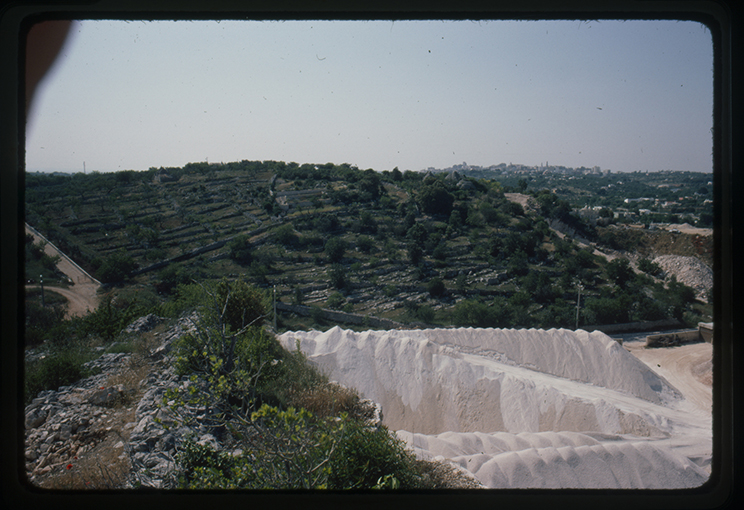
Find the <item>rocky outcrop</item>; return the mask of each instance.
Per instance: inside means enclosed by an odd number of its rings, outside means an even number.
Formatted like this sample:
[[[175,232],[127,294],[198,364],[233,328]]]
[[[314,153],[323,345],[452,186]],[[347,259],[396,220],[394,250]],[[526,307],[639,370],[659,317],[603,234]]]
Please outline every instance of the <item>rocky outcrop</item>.
[[[122,353],[117,354],[106,354],[87,364],[88,368],[102,370],[99,374],[80,381],[74,385],[61,387],[56,391],[42,391],[25,409],[25,423],[26,431],[25,454],[27,473],[32,483],[38,475],[49,473],[54,467],[66,465],[78,456],[92,449],[106,434],[107,419],[112,412],[111,406],[127,396],[122,385],[106,386],[107,379],[129,361],[131,357]]]
[[[200,439],[208,440],[202,430],[183,427],[174,429],[167,427],[176,422],[159,406],[166,390],[184,383],[175,375],[172,361],[168,356],[171,343],[181,336],[192,331],[195,317],[181,319],[162,338],[159,346],[150,353],[149,360],[151,370],[137,387],[126,390],[123,384],[106,384],[126,367],[133,357],[129,353],[104,354],[99,358],[86,364],[87,368],[101,372],[71,385],[40,393],[25,409],[26,442],[25,451],[27,474],[32,483],[56,468],[63,468],[77,460],[79,456],[94,449],[98,444],[113,433],[118,433],[121,437],[117,445],[129,459],[132,467],[129,486],[163,488],[173,485],[174,480],[168,478],[175,468],[178,447],[185,436],[194,435]],[[125,330],[131,333],[147,331],[162,319],[155,316],[147,316],[137,320]],[[135,405],[134,419],[119,429],[111,422],[114,415],[128,413]],[[139,402],[123,405],[127,399],[140,394]],[[195,417],[199,410],[191,410]]]
[[[178,455],[184,441],[190,439],[218,450],[229,448],[222,430],[214,424],[211,410],[205,407],[188,405],[172,407],[173,401],[163,401],[169,389],[187,390],[194,384],[199,392],[207,391],[205,384],[199,380],[192,382],[189,377],[176,375],[170,351],[173,341],[194,331],[197,316],[183,317],[164,334],[155,333],[159,345],[147,354],[147,370],[139,381],[128,388],[123,384],[109,384],[132,362],[133,354],[105,354],[85,365],[101,373],[53,391],[42,391],[25,409],[26,442],[25,451],[27,474],[31,483],[38,483],[41,478],[54,470],[61,471],[108,438],[114,448],[121,451],[118,459],[128,460],[131,470],[124,487],[167,489],[176,487]],[[383,420],[381,406],[370,400],[363,400],[358,406],[368,426],[379,426]],[[163,319],[156,316],[145,316],[125,328],[130,334],[148,331]]]

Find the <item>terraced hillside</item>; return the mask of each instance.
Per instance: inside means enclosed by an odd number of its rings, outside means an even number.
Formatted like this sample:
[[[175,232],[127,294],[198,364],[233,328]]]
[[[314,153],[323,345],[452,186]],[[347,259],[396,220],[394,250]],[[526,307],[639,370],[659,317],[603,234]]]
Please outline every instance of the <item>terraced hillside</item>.
[[[692,300],[677,302],[680,289],[641,273],[620,274],[623,270],[571,236],[597,241],[597,231],[574,214],[570,205],[548,190],[506,195],[499,182],[463,177],[456,172],[435,174],[413,172],[361,170],[349,165],[243,161],[224,164],[191,163],[182,167],[71,176],[28,174],[26,178],[26,221],[104,284],[148,287],[164,298],[192,280],[244,277],[265,289],[275,289],[278,300],[410,323],[504,327],[575,327],[579,283],[582,287],[579,325],[669,318],[672,303],[674,317],[693,322],[707,313]],[[303,317],[283,313],[279,325],[294,328],[324,325],[320,314]],[[558,224],[569,227],[560,233],[552,227]]]

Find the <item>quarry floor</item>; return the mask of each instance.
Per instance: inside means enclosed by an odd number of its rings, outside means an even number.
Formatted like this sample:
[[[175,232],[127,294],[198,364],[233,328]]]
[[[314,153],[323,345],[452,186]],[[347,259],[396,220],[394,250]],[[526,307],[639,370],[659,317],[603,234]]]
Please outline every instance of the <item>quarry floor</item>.
[[[712,412],[712,359],[713,349],[712,344],[704,342],[691,343],[674,347],[656,348],[645,348],[645,336],[651,333],[643,333],[630,336],[624,340],[623,345],[628,351],[677,388],[687,399],[706,412]]]

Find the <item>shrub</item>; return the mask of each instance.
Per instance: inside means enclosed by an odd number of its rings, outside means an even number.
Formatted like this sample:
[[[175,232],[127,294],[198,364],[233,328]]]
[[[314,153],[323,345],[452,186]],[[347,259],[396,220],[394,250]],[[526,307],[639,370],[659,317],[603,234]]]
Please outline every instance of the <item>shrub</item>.
[[[329,297],[326,302],[326,304],[329,308],[337,310],[341,308],[344,304],[346,300],[345,299],[342,294],[338,292],[333,292]]]
[[[342,413],[340,419],[320,418],[307,410],[291,408],[284,410],[264,405],[254,413],[248,426],[252,433],[245,438],[243,453],[237,456],[196,443],[192,440],[186,441],[179,457],[179,465],[181,474],[180,487],[194,489],[368,489],[385,485],[389,487],[414,488],[420,485],[420,469],[413,455],[405,450],[404,443],[383,427],[371,429]]]
[[[286,224],[277,228],[274,233],[274,238],[277,243],[285,246],[290,247],[295,246],[298,242],[298,238],[295,232],[292,224]]]
[[[394,297],[399,294],[398,293],[398,287],[392,284],[389,284],[384,287],[383,292],[384,293],[386,297],[390,298]]]
[[[435,277],[430,280],[427,285],[427,290],[432,297],[440,297],[444,295],[446,291],[445,284],[441,278]]]
[[[60,386],[69,385],[81,379],[93,375],[92,371],[83,366],[84,363],[93,359],[93,355],[78,347],[68,344],[51,352],[44,358],[36,362],[27,364],[24,381],[25,403],[28,404],[42,390],[57,390]]]
[[[374,249],[375,245],[374,240],[367,236],[359,236],[356,242],[357,247],[364,253],[370,253]]]
[[[446,260],[447,256],[447,250],[446,245],[443,241],[435,247],[432,252],[432,256],[436,259],[440,261]]]
[[[375,487],[379,479],[391,475],[397,479],[401,488],[415,488],[417,484],[415,473],[415,461],[413,455],[406,450],[403,442],[398,439],[383,426],[371,429],[357,422],[348,421],[345,425],[344,435],[330,457],[330,474],[327,488],[336,489],[365,489]]]
[[[447,216],[451,214],[454,202],[454,196],[446,190],[444,184],[440,181],[434,181],[433,183],[422,186],[417,196],[417,200],[421,206],[422,210],[428,214],[439,214]]]
[[[247,235],[240,235],[231,240],[227,245],[229,256],[232,260],[239,264],[244,265],[250,264],[252,260],[252,252],[251,252],[249,239]]]
[[[113,253],[103,260],[101,266],[97,269],[96,274],[99,280],[104,283],[112,283],[124,280],[137,266],[132,257],[126,252],[122,250]]]
[[[430,324],[434,322],[435,316],[435,310],[427,305],[422,305],[417,309],[415,313],[417,318],[423,322]]]
[[[476,300],[465,300],[456,304],[452,313],[452,320],[455,325],[466,327],[493,327],[496,321],[487,305]]]
[[[36,301],[36,292],[31,292],[27,291],[27,296],[25,303],[25,332],[24,330],[25,344],[28,346],[37,345],[50,338],[50,334],[51,330],[63,322],[67,306],[67,302],[65,298],[62,302],[55,301],[50,297],[58,295],[48,291],[46,306],[41,307],[41,303]],[[50,300],[55,304],[49,303]]]
[[[633,279],[635,274],[628,260],[623,258],[615,258],[608,263],[606,267],[606,271],[608,278],[612,280],[618,287],[624,287],[626,283]]]
[[[408,249],[408,256],[410,261],[413,266],[418,266],[422,259],[424,254],[422,249],[418,243],[414,242],[409,242]]]
[[[638,268],[642,271],[652,276],[656,276],[662,273],[662,269],[660,265],[645,258],[643,258],[638,261]]]
[[[96,336],[108,342],[112,341],[123,329],[135,319],[148,313],[152,308],[152,304],[148,305],[138,303],[136,296],[132,296],[128,299],[108,294],[102,298],[102,301],[95,310],[82,318],[81,333]]]

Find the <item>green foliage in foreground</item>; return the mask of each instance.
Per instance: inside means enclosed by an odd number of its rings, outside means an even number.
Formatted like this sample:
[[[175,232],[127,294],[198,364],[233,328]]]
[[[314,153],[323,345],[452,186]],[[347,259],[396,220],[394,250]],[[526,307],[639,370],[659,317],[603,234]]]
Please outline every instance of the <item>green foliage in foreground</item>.
[[[319,419],[307,410],[290,408],[285,411],[264,404],[251,418],[250,433],[242,445],[244,449],[236,456],[190,441],[186,442],[180,457],[181,476],[178,487],[193,489],[368,489],[385,487],[415,488],[421,485],[421,478],[413,455],[405,450],[404,444],[384,427],[367,427],[343,414],[339,417]]]
[[[46,306],[41,307],[39,295],[35,289],[29,292],[25,301],[26,317],[24,334],[26,347],[35,347],[46,353],[44,358],[26,364],[24,381],[25,401],[27,405],[41,390],[55,390],[60,386],[71,384],[91,374],[82,364],[101,355],[92,348],[97,344],[111,342],[118,337],[122,330],[135,319],[153,311],[155,305],[148,297],[147,292],[131,292],[122,291],[115,295],[109,294],[101,298],[101,303],[97,309],[82,317],[65,318],[66,299],[62,305],[61,298],[51,298],[53,292],[47,292],[48,297]],[[112,349],[128,351],[132,349],[131,344],[124,343]]]
[[[97,357],[88,350],[82,348],[78,345],[70,343],[56,347],[42,359],[26,364],[24,383],[24,401],[26,405],[40,392],[46,390],[55,390],[61,386],[69,385],[81,379],[93,375],[92,371],[86,368],[83,364]]]
[[[183,337],[173,346],[178,374],[189,376],[188,383],[167,391],[162,403],[178,417],[181,406],[199,406],[210,410],[209,416],[200,423],[212,428],[226,430],[230,440],[242,453],[234,456],[191,441],[186,442],[180,460],[180,487],[198,489],[367,489],[377,487],[411,488],[421,484],[418,465],[403,443],[384,427],[370,427],[345,413],[317,416],[308,410],[291,405],[293,397],[328,383],[299,352],[291,353],[281,348],[276,338],[248,320],[263,317],[262,294],[241,281],[229,282],[225,280],[216,286],[202,288],[202,319],[195,323],[197,333]],[[316,399],[313,404],[319,408],[337,406],[320,404]],[[251,314],[235,314],[239,310],[252,310]],[[334,392],[318,393],[333,398]],[[241,304],[233,309],[232,300]],[[237,323],[230,318],[241,317]]]

